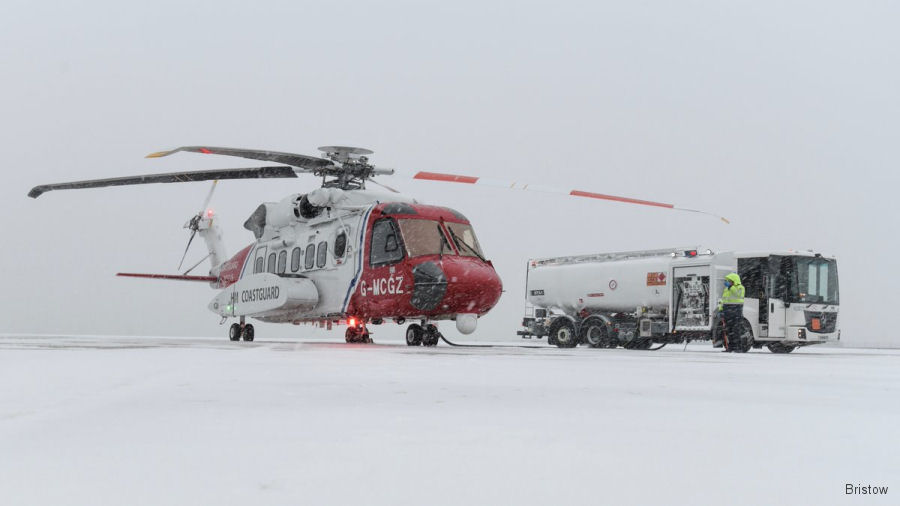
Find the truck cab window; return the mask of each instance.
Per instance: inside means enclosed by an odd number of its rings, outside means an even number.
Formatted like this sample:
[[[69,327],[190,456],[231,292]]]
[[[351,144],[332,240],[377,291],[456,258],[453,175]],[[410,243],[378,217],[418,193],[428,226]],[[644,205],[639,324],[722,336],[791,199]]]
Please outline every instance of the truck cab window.
[[[397,228],[393,219],[387,218],[375,222],[372,231],[370,247],[370,265],[374,266],[390,264],[402,260],[404,255]]]

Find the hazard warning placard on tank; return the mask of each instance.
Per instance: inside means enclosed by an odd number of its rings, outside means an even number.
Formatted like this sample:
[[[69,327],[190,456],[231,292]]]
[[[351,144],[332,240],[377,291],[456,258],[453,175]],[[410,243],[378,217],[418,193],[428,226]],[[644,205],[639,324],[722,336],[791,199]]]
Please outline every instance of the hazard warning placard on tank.
[[[647,286],[660,286],[666,284],[666,274],[663,272],[648,272],[647,275],[647,280],[646,282]]]

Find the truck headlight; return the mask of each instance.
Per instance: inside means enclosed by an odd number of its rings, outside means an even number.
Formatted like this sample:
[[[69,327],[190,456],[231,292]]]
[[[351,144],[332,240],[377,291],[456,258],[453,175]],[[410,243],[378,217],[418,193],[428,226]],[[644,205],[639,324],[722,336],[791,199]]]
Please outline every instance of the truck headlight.
[[[804,328],[799,328],[797,334],[797,338],[801,340],[805,340],[806,338],[806,329]]]

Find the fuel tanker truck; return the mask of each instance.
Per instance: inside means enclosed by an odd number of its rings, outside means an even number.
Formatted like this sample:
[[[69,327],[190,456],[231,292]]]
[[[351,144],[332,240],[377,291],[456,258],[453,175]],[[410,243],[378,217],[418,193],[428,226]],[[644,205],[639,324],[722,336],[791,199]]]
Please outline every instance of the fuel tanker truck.
[[[725,275],[737,272],[745,288],[740,340],[745,350],[765,346],[774,353],[789,353],[798,347],[840,340],[837,260],[818,253],[789,251],[751,252],[716,252],[694,248],[671,249],[608,253],[528,260],[526,276],[526,315],[519,335],[525,338],[548,338],[548,343],[563,347],[574,347],[580,344],[602,348],[649,349],[655,345],[705,339],[720,347],[724,331],[724,322],[717,310]]]

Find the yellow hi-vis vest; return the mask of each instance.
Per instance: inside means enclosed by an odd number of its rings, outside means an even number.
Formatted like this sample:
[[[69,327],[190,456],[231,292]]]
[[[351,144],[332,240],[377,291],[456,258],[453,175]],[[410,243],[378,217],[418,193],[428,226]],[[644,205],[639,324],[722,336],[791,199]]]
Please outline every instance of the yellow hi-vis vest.
[[[745,289],[741,282],[740,278],[736,273],[731,273],[724,277],[732,282],[732,286],[724,289],[722,295],[719,305],[719,310],[722,310],[723,304],[743,304],[744,301]]]

